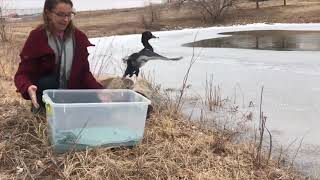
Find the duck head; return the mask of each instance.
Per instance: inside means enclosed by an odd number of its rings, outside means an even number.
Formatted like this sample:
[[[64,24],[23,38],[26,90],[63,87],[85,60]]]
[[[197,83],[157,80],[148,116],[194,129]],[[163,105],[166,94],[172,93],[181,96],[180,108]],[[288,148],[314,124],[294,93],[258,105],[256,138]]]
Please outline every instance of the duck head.
[[[142,37],[141,39],[142,43],[143,41],[147,41],[153,38],[159,38],[155,36],[149,31],[146,31],[142,33]]]
[[[142,33],[141,41],[144,47],[145,48],[150,50],[153,51],[153,47],[150,45],[148,41],[153,38],[159,38],[155,36],[149,31],[146,31]]]

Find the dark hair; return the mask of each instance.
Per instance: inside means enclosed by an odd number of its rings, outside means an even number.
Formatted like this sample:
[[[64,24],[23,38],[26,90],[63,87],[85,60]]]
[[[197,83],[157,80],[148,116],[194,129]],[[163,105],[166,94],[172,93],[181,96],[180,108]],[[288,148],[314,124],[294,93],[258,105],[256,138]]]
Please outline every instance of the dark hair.
[[[46,29],[50,32],[52,33],[52,31],[50,21],[47,14],[53,10],[59,3],[64,3],[69,4],[73,9],[73,4],[72,0],[45,0],[42,16],[43,18],[43,24],[41,26]],[[75,27],[72,21],[73,20],[71,20],[68,25],[65,31],[65,32],[67,36],[71,34],[73,31]]]

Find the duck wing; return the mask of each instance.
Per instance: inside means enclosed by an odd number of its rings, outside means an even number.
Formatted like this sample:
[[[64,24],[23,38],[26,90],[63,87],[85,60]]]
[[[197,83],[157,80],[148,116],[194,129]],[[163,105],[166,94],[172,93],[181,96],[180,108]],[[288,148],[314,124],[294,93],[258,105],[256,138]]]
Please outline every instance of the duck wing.
[[[137,57],[137,61],[139,58],[139,61],[146,61],[146,62],[150,60],[164,60],[173,61],[180,60],[183,58],[181,57],[169,58],[158,54],[148,49],[142,49],[138,54],[140,55],[138,59]]]

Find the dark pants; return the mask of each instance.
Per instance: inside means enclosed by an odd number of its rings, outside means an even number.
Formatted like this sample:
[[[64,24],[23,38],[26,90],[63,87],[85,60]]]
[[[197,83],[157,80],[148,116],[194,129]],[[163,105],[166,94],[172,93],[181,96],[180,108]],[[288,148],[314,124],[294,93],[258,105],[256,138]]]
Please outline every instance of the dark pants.
[[[42,100],[43,91],[49,89],[58,89],[59,87],[59,81],[56,74],[52,74],[48,76],[46,76],[38,80],[35,85],[37,86],[36,97],[37,95],[37,101],[40,106],[39,108],[36,108],[32,105],[31,111],[34,113],[44,112],[45,110],[45,105],[43,101]]]
[[[35,108],[32,104],[31,111],[35,114],[40,113],[44,113],[45,111],[45,105],[43,101],[42,100],[43,91],[49,89],[59,89],[59,81],[56,74],[52,74],[48,76],[46,76],[38,80],[35,85],[37,86],[36,97],[37,95],[37,101],[40,106],[39,108]],[[74,97],[67,98],[69,97],[65,96],[62,99],[58,97],[55,100],[55,102],[60,103],[92,103],[101,102],[100,98],[96,95],[98,94],[92,94],[94,95],[89,95],[85,97],[81,97],[81,99],[75,101]]]

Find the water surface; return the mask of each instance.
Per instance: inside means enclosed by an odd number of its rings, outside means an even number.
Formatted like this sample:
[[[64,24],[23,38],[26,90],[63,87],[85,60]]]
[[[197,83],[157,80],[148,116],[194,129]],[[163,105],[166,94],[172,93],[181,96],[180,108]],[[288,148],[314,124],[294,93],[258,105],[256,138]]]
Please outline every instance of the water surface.
[[[78,128],[66,130],[57,130],[54,135],[52,142],[54,151],[60,153],[65,152],[73,148],[76,150],[82,150],[88,147],[96,147],[100,146],[105,147],[133,146],[139,142],[142,138],[140,134],[136,132],[131,129],[123,127],[92,127],[90,128]]]
[[[207,39],[190,43],[184,44],[184,46],[191,47],[201,47],[226,48],[233,48],[256,49],[266,50],[287,51],[320,51],[320,31],[300,31],[278,30],[257,30],[255,31],[244,31],[230,32],[218,33],[224,35],[230,35],[223,37],[219,38]]]

